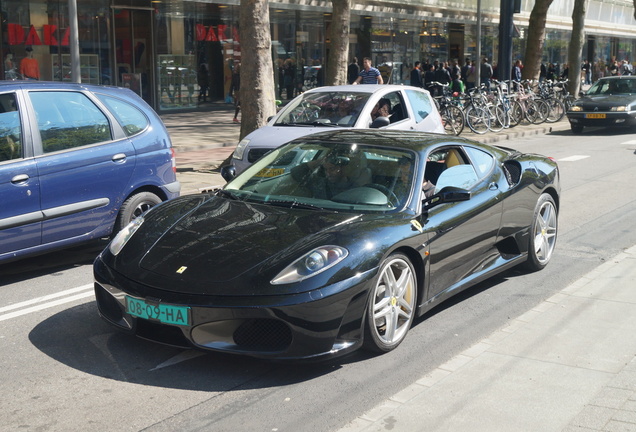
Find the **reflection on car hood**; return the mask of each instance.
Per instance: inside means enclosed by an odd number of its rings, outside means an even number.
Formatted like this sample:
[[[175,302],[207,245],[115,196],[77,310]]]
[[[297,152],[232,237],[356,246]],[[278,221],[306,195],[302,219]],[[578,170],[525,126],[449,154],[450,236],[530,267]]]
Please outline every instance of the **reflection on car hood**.
[[[619,106],[624,106],[636,102],[636,95],[588,95],[576,102],[576,105],[583,107],[586,110],[593,109],[597,106],[599,110],[605,110],[603,109]]]
[[[282,208],[230,200],[214,197],[180,220],[163,234],[146,253],[140,264],[142,268],[160,276],[160,285],[178,287],[181,292],[193,294],[226,295],[248,295],[252,292],[237,292],[238,286],[248,287],[244,280],[240,283],[219,284],[244,277],[247,272],[259,266],[265,268],[248,273],[253,274],[275,267],[288,264],[309,248],[333,239],[326,231],[347,219],[351,219],[351,215],[323,212]],[[172,279],[176,283],[166,283]]]

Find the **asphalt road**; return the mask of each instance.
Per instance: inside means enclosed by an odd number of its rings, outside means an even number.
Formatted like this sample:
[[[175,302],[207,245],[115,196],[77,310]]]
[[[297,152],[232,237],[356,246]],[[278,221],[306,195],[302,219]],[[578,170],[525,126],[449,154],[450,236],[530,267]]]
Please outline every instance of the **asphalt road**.
[[[117,333],[98,318],[91,288],[91,262],[103,243],[0,266],[0,391],[3,400],[0,421],[0,430],[95,431],[194,431],[198,430],[231,431],[334,431],[523,313],[619,252],[636,244],[636,230],[632,229],[636,214],[636,134],[587,130],[583,136],[574,136],[568,131],[508,141],[505,145],[554,157],[561,167],[563,191],[558,245],[553,260],[543,272],[528,274],[512,270],[470,289],[417,321],[403,344],[395,351],[378,357],[361,352],[326,364],[281,364],[231,356],[184,351],[157,345]]]

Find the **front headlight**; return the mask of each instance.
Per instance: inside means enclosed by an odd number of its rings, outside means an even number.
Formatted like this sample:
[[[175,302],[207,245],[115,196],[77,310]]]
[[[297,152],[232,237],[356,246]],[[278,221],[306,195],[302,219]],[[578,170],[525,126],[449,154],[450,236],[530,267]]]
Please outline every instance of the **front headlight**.
[[[246,148],[250,141],[249,139],[242,139],[238,144],[234,152],[233,158],[240,160],[242,160]]]
[[[292,283],[301,281],[316,275],[330,268],[343,260],[348,255],[348,251],[342,247],[329,245],[317,248],[309,252],[281,271],[270,283],[274,285]]]
[[[614,111],[622,112],[630,110],[629,109],[629,107],[627,106],[620,106],[616,107],[613,107],[609,110]]]
[[[144,216],[139,216],[133,220],[116,235],[109,245],[109,249],[111,253],[115,256],[119,254],[126,244],[143,223],[144,221]]]
[[[574,105],[576,106],[571,106],[570,111],[577,112],[583,111],[583,108],[579,106],[578,106]]]

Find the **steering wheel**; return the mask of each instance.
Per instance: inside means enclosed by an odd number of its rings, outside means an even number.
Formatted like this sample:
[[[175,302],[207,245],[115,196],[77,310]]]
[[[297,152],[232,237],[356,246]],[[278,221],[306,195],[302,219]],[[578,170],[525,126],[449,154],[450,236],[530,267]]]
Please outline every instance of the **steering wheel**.
[[[388,202],[388,204],[394,207],[400,202],[400,200],[397,195],[386,186],[380,184],[370,183],[363,186],[378,190],[386,195]]]

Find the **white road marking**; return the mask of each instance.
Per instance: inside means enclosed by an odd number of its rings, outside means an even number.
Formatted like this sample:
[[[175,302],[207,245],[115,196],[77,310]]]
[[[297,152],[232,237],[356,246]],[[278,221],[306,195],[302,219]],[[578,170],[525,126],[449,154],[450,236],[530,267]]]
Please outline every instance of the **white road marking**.
[[[621,145],[636,145],[636,140],[630,140],[628,141],[622,142]]]
[[[563,158],[558,160],[558,162],[572,162],[577,161],[591,157],[588,155],[574,155],[569,157]]]
[[[44,296],[2,307],[0,307],[0,321],[6,320],[60,305],[66,303],[74,301],[94,295],[93,288],[93,284],[89,284]],[[17,310],[9,313],[3,313],[13,310]],[[37,305],[31,307],[31,305]]]

